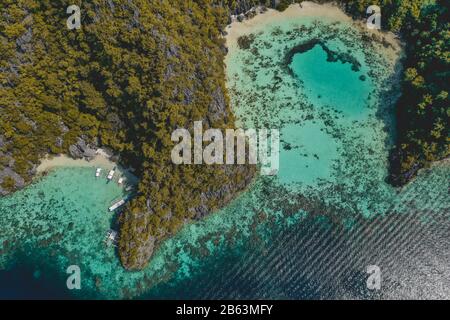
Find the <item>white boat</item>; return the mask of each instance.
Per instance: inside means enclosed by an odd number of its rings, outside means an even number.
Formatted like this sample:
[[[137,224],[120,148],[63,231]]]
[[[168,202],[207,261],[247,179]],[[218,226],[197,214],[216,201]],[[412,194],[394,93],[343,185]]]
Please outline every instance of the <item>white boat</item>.
[[[108,235],[108,239],[114,241],[116,240],[117,232],[113,230],[111,230]]]
[[[109,209],[110,213],[111,212],[117,209],[126,203],[126,200],[124,199],[122,199],[112,205]]]
[[[97,168],[95,176],[97,177],[101,177],[100,176],[102,169],[101,168]]]
[[[123,184],[123,183],[125,180],[125,178],[121,177],[120,179],[119,177],[118,183],[119,185]]]
[[[107,246],[116,246],[118,233],[116,231],[112,230],[108,231],[108,232],[104,241]]]
[[[111,169],[108,174],[107,178],[108,180],[112,180],[115,173],[115,168],[113,169]]]

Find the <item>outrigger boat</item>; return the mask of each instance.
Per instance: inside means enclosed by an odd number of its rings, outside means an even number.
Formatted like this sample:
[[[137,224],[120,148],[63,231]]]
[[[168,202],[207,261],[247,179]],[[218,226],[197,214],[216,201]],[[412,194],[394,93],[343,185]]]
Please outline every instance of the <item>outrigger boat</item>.
[[[107,246],[116,246],[117,240],[117,235],[118,235],[117,231],[111,230],[109,230],[106,236],[104,241]]]
[[[113,203],[113,204],[109,209],[110,212],[113,212],[114,211],[125,204],[126,203],[126,199],[122,199],[118,200],[119,201]]]
[[[114,176],[116,167],[113,168],[113,169],[109,171],[107,178],[108,180],[112,180]]]

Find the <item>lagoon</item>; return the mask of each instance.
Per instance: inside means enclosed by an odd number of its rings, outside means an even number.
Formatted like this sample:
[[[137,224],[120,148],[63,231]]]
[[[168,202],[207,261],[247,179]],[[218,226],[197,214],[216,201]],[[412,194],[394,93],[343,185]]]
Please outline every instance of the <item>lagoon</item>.
[[[121,267],[115,250],[102,245],[104,236],[115,223],[115,217],[106,211],[110,202],[124,193],[116,184],[94,179],[95,168],[58,168],[25,189],[0,200],[0,297],[119,298],[185,299],[226,298],[230,299],[370,298],[419,298],[426,293],[427,297],[450,298],[445,276],[450,274],[448,259],[450,243],[450,207],[448,192],[449,162],[444,161],[422,171],[416,179],[402,189],[395,189],[386,183],[388,151],[394,134],[392,121],[395,84],[398,50],[362,41],[362,31],[339,12],[320,11],[320,6],[301,9],[291,6],[283,16],[270,11],[264,20],[261,15],[241,25],[233,23],[228,31],[227,83],[233,108],[243,128],[279,128],[281,133],[280,171],[276,177],[261,177],[244,193],[225,208],[201,221],[186,226],[177,235],[163,243],[144,271],[128,272]],[[294,46],[320,36],[335,51],[349,53],[361,63],[361,69],[355,72],[348,63],[329,62],[323,49],[317,46],[307,52],[296,54],[288,66],[283,59]],[[365,287],[367,265],[379,265],[383,277],[382,290],[374,293]],[[83,289],[69,292],[65,287],[68,265],[80,265]],[[238,37],[245,34],[254,35],[249,49],[240,49],[237,43]],[[313,10],[308,15],[298,10]]]

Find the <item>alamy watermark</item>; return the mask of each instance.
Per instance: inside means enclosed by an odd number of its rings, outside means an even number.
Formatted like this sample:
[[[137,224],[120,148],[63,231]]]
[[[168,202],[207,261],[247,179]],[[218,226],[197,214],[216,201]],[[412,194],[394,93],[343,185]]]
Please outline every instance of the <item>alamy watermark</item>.
[[[366,271],[369,275],[370,274],[366,282],[367,288],[370,290],[380,290],[381,288],[381,268],[376,265],[368,265]]]
[[[194,121],[194,135],[193,140],[189,130],[185,129],[178,129],[173,132],[171,136],[171,140],[177,143],[172,150],[171,155],[172,162],[177,165],[186,164],[226,165],[241,164],[261,164],[261,175],[277,175],[279,168],[280,136],[279,130],[275,129],[262,129],[258,130],[254,129],[227,129],[223,131],[219,129],[208,129],[203,132],[203,125],[201,121]],[[203,142],[209,142],[205,147]]]
[[[81,11],[79,6],[75,5],[72,5],[67,8],[66,12],[67,14],[71,14],[67,20],[66,24],[69,30],[78,29],[82,28],[81,27]]]
[[[67,279],[66,284],[67,288],[70,290],[80,290],[81,288],[81,271],[79,266],[77,265],[72,265],[67,268],[66,273],[70,275]]]
[[[380,30],[381,28],[381,8],[377,5],[372,5],[367,8],[366,14],[371,14],[371,15],[367,20],[367,28],[371,30],[375,30],[373,29]]]

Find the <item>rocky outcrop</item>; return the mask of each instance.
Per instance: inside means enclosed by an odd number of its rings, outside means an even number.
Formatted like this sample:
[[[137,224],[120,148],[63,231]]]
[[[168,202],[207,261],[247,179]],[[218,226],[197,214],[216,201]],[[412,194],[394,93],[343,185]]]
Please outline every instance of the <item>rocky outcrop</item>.
[[[10,190],[2,187],[2,184],[7,181],[11,181],[14,185],[10,187],[17,189],[23,188],[25,185],[25,180],[19,175],[10,167],[6,167],[2,170],[0,170],[0,195],[6,195],[10,193]]]
[[[76,144],[71,145],[69,148],[69,154],[72,158],[77,159],[82,159],[84,158],[88,160],[92,160],[95,157],[96,153],[96,148],[86,143],[85,139],[81,138],[79,138]]]
[[[250,17],[255,8],[256,7],[260,6],[264,9],[266,5],[271,8],[277,8],[281,2],[281,0],[262,1],[258,0],[237,0],[231,10],[232,15],[240,16],[244,18],[249,18],[249,13]]]
[[[15,161],[9,153],[2,152],[1,149],[4,144],[3,138],[0,135],[0,158],[5,163],[0,165],[0,195],[3,196],[7,195],[13,191],[23,188],[26,184],[25,178],[30,178],[34,175],[35,166],[29,171],[26,177],[20,175],[14,171],[14,167]]]
[[[148,234],[147,235],[148,218],[154,213],[149,211],[145,212],[144,211],[139,213],[131,215],[132,214],[126,214],[122,216],[121,227],[121,233],[123,233],[124,226],[134,225],[136,228],[131,234],[133,238],[128,241],[126,241],[123,247],[119,251],[119,256],[124,267],[129,270],[142,270],[147,264],[154,252],[156,243],[156,238]]]
[[[8,194],[12,191],[16,189],[22,188],[25,184],[25,179],[18,174],[13,170],[15,161],[11,155],[6,149],[7,143],[6,138],[0,134],[0,157],[1,161],[0,166],[0,195],[4,196]]]
[[[415,177],[421,168],[425,167],[423,163],[417,162],[412,165],[410,169],[405,172],[401,167],[402,160],[402,154],[398,149],[393,148],[390,153],[389,158],[389,175],[387,179],[389,183],[396,187],[401,187],[405,185]]]
[[[213,99],[209,106],[209,117],[208,115],[210,122],[218,121],[216,120],[220,119],[224,119],[228,116],[227,111],[225,97],[223,91],[219,88],[217,88],[212,94]]]

